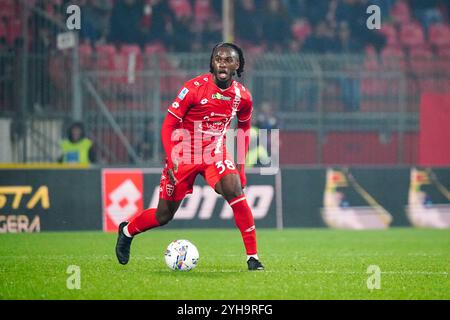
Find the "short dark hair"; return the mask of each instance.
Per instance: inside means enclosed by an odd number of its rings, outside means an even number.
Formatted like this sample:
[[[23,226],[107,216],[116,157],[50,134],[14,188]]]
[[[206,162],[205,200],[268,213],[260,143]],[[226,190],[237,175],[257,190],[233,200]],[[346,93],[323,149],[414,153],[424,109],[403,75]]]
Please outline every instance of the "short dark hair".
[[[214,73],[213,67],[213,63],[214,53],[215,53],[217,49],[225,47],[231,48],[235,50],[238,54],[239,58],[239,67],[236,71],[239,78],[244,71],[245,60],[244,57],[242,49],[238,46],[232,43],[221,42],[216,45],[213,49],[211,54],[210,63],[210,73]]]

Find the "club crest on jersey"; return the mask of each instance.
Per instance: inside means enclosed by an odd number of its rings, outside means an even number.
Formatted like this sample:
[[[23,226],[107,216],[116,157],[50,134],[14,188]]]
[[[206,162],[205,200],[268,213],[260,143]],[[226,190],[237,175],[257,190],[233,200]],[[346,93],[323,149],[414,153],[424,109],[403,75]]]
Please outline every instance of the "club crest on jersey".
[[[184,87],[179,94],[178,97],[181,100],[183,100],[189,91],[188,89]]]
[[[168,196],[172,196],[174,190],[174,186],[171,184],[167,184],[166,187],[166,192]]]
[[[219,93],[216,93],[212,95],[212,99],[214,99],[226,101],[230,101],[231,99],[231,97],[228,97],[223,95]]]

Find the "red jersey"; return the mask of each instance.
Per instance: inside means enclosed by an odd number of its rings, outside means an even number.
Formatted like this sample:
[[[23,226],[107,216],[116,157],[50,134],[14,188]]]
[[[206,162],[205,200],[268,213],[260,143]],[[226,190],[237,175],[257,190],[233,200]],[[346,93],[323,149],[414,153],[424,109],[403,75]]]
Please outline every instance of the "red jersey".
[[[225,144],[225,135],[235,115],[240,122],[245,122],[250,120],[252,112],[252,97],[250,92],[241,84],[234,80],[229,88],[225,89],[221,89],[216,85],[212,74],[204,74],[186,82],[176,98],[167,111],[173,115],[181,121],[181,128],[186,130],[190,133],[192,147],[200,145],[202,150],[213,150],[215,154],[223,152]]]

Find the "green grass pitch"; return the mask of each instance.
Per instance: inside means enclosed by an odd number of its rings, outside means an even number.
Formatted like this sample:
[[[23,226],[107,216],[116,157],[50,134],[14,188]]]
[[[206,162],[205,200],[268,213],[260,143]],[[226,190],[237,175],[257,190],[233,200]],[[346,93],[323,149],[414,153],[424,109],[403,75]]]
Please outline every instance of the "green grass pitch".
[[[0,299],[175,299],[182,300],[205,299],[274,299],[278,300],[299,299],[450,299],[450,232],[446,230],[427,230],[407,228],[393,229],[384,231],[341,231],[326,229],[288,229],[284,231],[257,229],[260,257],[266,268],[263,272],[247,272],[243,246],[239,232],[235,230],[212,229],[208,230],[175,230],[171,229],[151,231],[136,237],[132,247],[132,256],[129,264],[125,266],[119,265],[114,254],[116,235],[96,232],[22,234],[0,234]],[[175,272],[168,269],[164,262],[163,254],[170,241],[183,238],[191,241],[199,248],[200,260],[196,269],[189,272]],[[66,283],[69,276],[66,269],[71,265],[80,266],[80,290],[69,290]],[[374,274],[367,274],[369,265],[378,265],[381,271],[380,288],[371,290],[367,286],[367,280]]]

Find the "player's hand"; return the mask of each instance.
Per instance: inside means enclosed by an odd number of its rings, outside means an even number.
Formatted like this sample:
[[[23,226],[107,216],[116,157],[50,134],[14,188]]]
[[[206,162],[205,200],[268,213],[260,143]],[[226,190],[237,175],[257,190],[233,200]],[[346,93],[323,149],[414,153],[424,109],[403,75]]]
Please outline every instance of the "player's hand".
[[[236,167],[239,173],[240,176],[241,186],[243,190],[246,186],[247,182],[247,180],[245,172],[245,165],[243,164],[237,164]]]
[[[178,170],[178,162],[175,160],[173,163],[173,168],[168,168],[168,176],[170,181],[174,186],[178,182],[175,176],[175,174]]]

